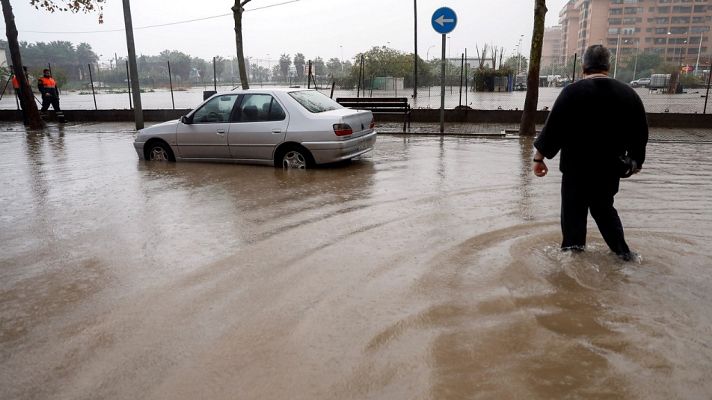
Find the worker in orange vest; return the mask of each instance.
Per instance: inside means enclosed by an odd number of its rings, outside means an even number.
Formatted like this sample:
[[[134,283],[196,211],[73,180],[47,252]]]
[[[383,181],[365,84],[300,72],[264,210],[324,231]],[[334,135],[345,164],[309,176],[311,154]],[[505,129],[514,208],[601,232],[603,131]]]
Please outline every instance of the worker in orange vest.
[[[42,96],[42,104],[41,111],[46,112],[51,104],[53,108],[56,112],[60,112],[59,99],[59,94],[56,81],[53,78],[49,69],[43,69],[43,76],[38,79],[38,88]]]
[[[12,74],[12,84],[19,102],[20,109],[22,113],[24,125],[29,125],[29,121],[25,112],[23,104],[21,100],[21,91],[23,87],[20,83],[15,74]],[[23,66],[23,70],[25,79],[29,80],[28,71],[26,66]]]

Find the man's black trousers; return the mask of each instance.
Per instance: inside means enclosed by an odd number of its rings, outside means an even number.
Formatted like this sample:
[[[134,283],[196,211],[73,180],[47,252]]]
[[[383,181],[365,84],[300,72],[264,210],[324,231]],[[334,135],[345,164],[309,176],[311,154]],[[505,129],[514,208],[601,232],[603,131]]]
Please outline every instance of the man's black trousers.
[[[561,193],[562,197],[561,222],[563,237],[562,248],[578,248],[583,249],[586,243],[587,218],[589,210],[609,248],[618,255],[624,255],[629,253],[629,248],[625,241],[623,227],[617,212],[613,205],[615,195],[618,191],[620,179],[616,175],[606,174],[599,176],[589,176],[572,173],[564,173],[562,177]]]
[[[50,103],[55,111],[60,111],[59,100],[59,98],[55,96],[49,95],[51,96],[42,96],[42,104],[41,111],[47,111],[50,105]]]

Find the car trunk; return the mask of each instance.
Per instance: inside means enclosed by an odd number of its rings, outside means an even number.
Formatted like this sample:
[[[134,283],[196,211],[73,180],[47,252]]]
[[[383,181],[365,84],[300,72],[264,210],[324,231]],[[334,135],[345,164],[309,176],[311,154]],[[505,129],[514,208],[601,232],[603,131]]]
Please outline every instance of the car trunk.
[[[352,137],[356,137],[361,136],[370,132],[371,130],[370,125],[373,120],[373,116],[371,112],[366,110],[351,110],[351,112],[342,116],[343,123],[348,124],[351,128],[353,132]]]

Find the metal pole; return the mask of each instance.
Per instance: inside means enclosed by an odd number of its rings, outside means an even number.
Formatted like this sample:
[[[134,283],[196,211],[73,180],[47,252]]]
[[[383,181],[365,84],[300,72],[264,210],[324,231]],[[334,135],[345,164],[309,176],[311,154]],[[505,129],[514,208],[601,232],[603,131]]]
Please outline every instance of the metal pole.
[[[174,94],[173,90],[172,81],[172,76],[171,72],[170,61],[169,60],[167,61],[168,67],[169,83],[171,94],[172,105],[172,109],[175,110]]]
[[[463,106],[462,105],[462,90],[463,84],[464,64],[464,53],[462,53],[461,58],[461,71],[459,93],[459,107]]]
[[[636,54],[634,66],[633,75],[632,79],[635,80],[635,78],[637,70],[637,65],[639,49],[640,40],[637,41]]]
[[[50,73],[51,76],[52,74],[52,72],[51,65],[52,64],[48,63],[48,69]],[[61,95],[61,92],[59,86],[56,87],[58,93]]]
[[[418,57],[417,34],[417,0],[414,0],[414,82],[413,97],[417,99],[418,77]]]
[[[91,68],[91,64],[88,64],[88,68],[90,77],[90,82],[92,90],[93,98],[95,106],[95,110],[98,110],[95,93],[93,81],[92,71]]]
[[[217,85],[216,68],[216,57],[213,57],[213,64],[214,82],[214,89],[217,93]]]
[[[706,114],[706,110],[709,96],[710,88],[710,78],[712,78],[712,58],[711,56],[709,60],[710,68],[708,72],[708,79],[707,84],[706,93],[703,111],[703,114]]]
[[[468,102],[468,81],[467,64],[468,66],[467,59],[467,51],[466,47],[464,51],[465,67],[464,65],[465,71],[465,103],[466,107],[469,103]]]
[[[308,80],[307,85],[309,90],[310,88],[311,81],[311,77],[312,67],[311,60],[309,60],[308,63]]]
[[[441,96],[440,119],[440,133],[444,133],[445,101],[445,69],[446,35],[441,33],[442,40],[441,63]]]
[[[572,83],[575,82],[576,71],[577,53],[575,53],[574,56],[573,68],[572,75]]]
[[[129,105],[130,105],[129,109],[131,109],[133,108],[132,103],[132,95],[131,84],[129,66],[128,61],[126,61],[126,72],[128,89],[129,99]]]
[[[136,61],[135,47],[130,7],[130,0],[123,0],[123,6],[125,26],[129,63],[129,67],[131,79],[131,83],[133,90],[134,111],[136,127],[137,130],[144,128],[144,124],[140,93],[139,78]]]
[[[615,53],[614,67],[614,72],[613,77],[615,80],[616,76],[617,68],[617,64],[619,56],[620,38],[620,30],[617,37],[616,54]]]

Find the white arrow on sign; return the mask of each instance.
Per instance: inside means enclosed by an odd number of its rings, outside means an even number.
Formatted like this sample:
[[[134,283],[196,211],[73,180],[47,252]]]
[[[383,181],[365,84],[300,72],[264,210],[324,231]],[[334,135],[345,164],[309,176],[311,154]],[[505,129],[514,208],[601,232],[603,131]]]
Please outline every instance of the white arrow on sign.
[[[444,27],[444,24],[447,23],[452,23],[456,21],[453,19],[446,19],[444,15],[442,15],[436,19],[435,18],[435,22]]]

